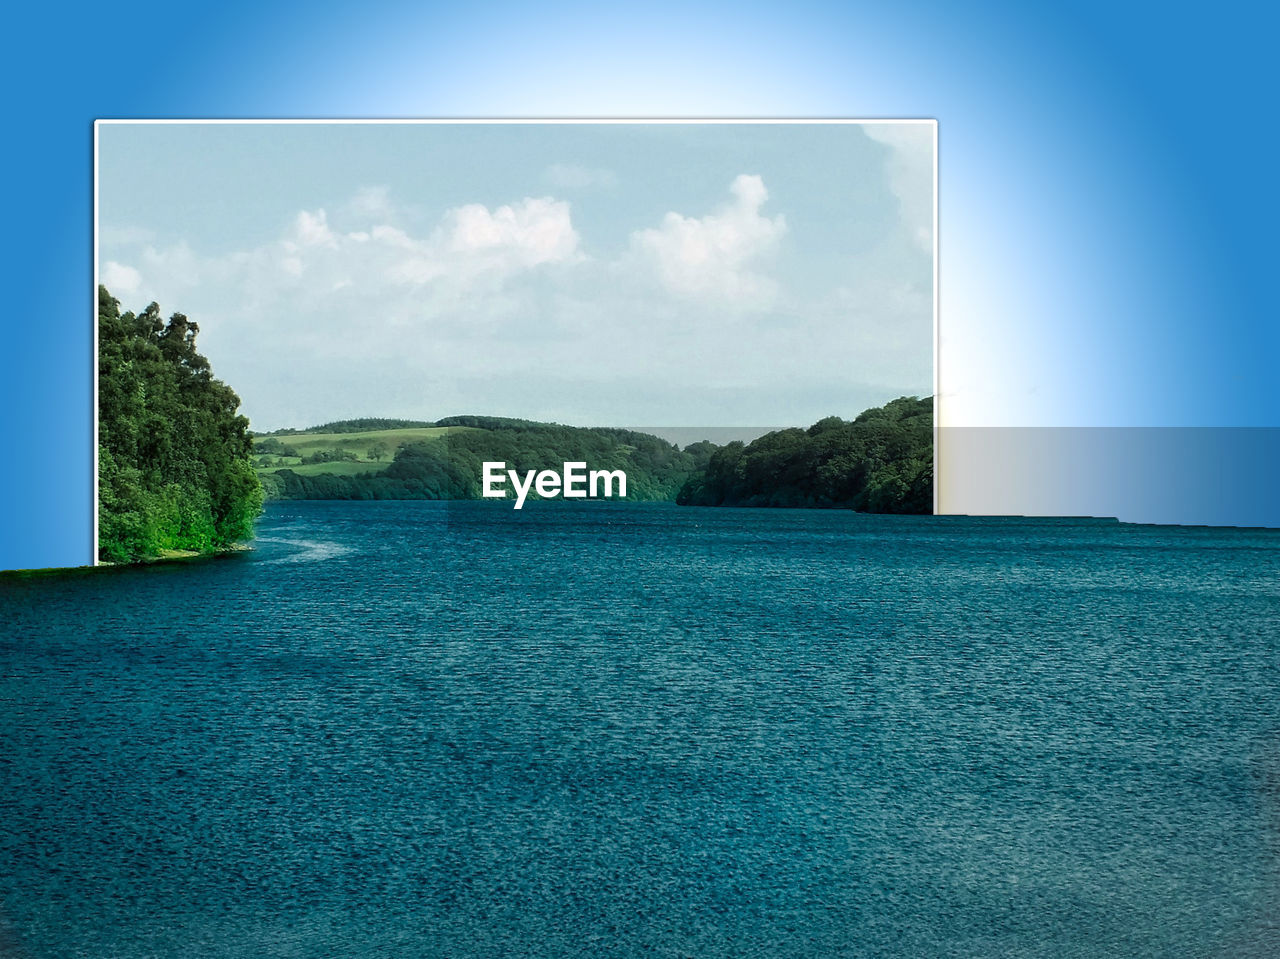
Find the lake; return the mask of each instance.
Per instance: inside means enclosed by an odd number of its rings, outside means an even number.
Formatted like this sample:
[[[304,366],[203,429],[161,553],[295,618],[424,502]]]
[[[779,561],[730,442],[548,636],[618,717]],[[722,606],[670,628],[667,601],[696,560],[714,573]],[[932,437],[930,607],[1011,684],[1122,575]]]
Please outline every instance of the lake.
[[[253,552],[220,559],[0,581],[0,957],[476,957],[1267,956],[1280,954],[1280,531],[1138,527],[1103,521],[865,516],[844,512],[557,503],[308,502],[268,504]]]

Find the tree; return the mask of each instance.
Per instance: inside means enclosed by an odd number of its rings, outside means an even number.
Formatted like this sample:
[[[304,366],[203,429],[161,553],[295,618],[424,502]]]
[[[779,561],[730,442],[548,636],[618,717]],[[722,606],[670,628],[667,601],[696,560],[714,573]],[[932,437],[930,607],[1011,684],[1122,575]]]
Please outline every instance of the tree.
[[[155,302],[138,314],[120,312],[118,301],[99,286],[99,557],[110,562],[130,562],[157,556],[168,550],[212,551],[252,535],[253,521],[261,510],[262,489],[250,464],[252,448],[247,419],[238,413],[239,399],[229,387],[213,378],[209,362],[196,349],[197,325],[177,312],[165,323]]]
[[[822,419],[806,430],[788,429],[767,434],[747,445],[732,443],[715,452],[702,472],[687,480],[676,501],[690,505],[780,506],[827,506],[888,513],[932,513],[933,455],[931,398],[901,397],[879,408],[863,411],[851,423],[834,416]]]

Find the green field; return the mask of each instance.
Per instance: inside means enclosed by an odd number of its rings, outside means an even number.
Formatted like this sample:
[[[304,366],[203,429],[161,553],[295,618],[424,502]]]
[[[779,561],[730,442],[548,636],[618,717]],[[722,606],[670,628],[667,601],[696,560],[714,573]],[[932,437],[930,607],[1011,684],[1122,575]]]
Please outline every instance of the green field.
[[[289,469],[300,475],[316,475],[321,474],[344,475],[354,475],[379,471],[389,465],[390,460],[376,461],[366,461],[362,460],[357,462],[345,461],[293,465],[258,467],[258,472],[274,472],[279,469]]]
[[[289,447],[293,447],[303,456],[326,450],[345,449],[355,453],[364,460],[370,450],[379,444],[384,444],[390,450],[385,459],[389,462],[398,447],[405,444],[425,441],[453,432],[470,429],[466,427],[430,427],[347,433],[300,433],[269,437],[254,437],[255,447],[266,440],[274,439]]]
[[[390,464],[401,446],[435,439],[448,434],[472,430],[472,427],[430,427],[344,433],[321,433],[301,432],[293,434],[254,437],[255,453],[263,444],[272,445],[278,443],[295,451],[298,455],[283,455],[276,453],[255,454],[254,467],[260,475],[272,474],[281,469],[289,469],[301,475],[354,475],[380,471]],[[301,459],[320,452],[347,451],[358,457],[355,461],[345,460],[303,464]],[[372,458],[371,454],[379,454],[381,458]]]

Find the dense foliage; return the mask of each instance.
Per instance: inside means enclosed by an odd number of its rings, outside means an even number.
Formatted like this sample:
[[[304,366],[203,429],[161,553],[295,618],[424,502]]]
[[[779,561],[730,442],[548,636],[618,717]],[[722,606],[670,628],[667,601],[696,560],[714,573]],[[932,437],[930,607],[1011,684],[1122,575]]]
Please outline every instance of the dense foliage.
[[[301,456],[296,448],[285,443],[273,436],[265,438],[259,438],[253,443],[255,453],[262,454],[273,454],[279,456]]]
[[[614,428],[581,428],[506,419],[462,416],[439,421],[437,425],[473,427],[401,448],[388,468],[363,475],[301,474],[286,468],[263,477],[270,496],[287,499],[481,499],[482,463],[488,461],[506,462],[507,468],[522,471],[548,469],[559,471],[565,462],[586,462],[590,469],[624,469],[628,479],[628,500],[672,500],[688,478],[706,466],[712,446],[700,443],[696,451],[685,451],[655,436]]]
[[[194,348],[198,326],[177,312],[165,323],[155,302],[140,313],[120,312],[118,301],[101,285],[98,292],[99,390],[99,559],[123,563],[156,557],[169,550],[208,552],[252,536],[252,523],[262,507],[262,490],[250,463],[251,442],[246,418],[238,414],[239,397],[227,386],[213,377],[208,361]]]
[[[354,452],[340,448],[331,450],[323,450],[300,457],[302,464],[313,464],[335,462],[354,462],[359,459]]]
[[[532,428],[569,428],[560,427],[556,424],[549,424],[525,419],[480,415],[455,415],[438,420],[433,425],[439,427],[464,427],[489,430]]]
[[[878,408],[865,411],[850,423],[834,416],[822,420],[807,429],[788,429],[770,433],[747,444],[733,442],[714,452],[704,473],[691,478],[680,491],[677,502],[688,505],[773,506],[784,507],[845,507],[873,513],[932,513],[933,494],[933,423],[931,398],[902,397]]]

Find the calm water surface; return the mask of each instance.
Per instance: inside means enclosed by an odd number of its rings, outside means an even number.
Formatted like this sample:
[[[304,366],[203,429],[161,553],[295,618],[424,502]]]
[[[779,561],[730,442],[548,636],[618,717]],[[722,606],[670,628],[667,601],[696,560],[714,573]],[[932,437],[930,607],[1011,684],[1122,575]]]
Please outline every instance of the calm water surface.
[[[0,582],[0,957],[385,957],[1274,956],[1280,947],[1280,532],[1133,527],[1098,521],[867,517],[844,512],[703,509],[617,504],[400,503],[272,503],[252,554],[204,562]]]

